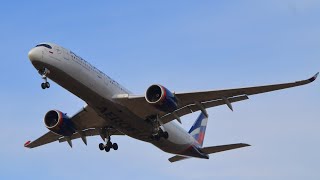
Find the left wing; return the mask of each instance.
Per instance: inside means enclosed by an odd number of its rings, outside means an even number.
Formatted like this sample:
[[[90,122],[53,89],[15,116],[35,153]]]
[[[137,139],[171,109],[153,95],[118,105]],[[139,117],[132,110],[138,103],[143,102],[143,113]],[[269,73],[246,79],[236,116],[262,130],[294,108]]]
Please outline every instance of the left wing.
[[[71,116],[71,120],[75,126],[75,127],[78,131],[75,133],[70,137],[65,137],[57,134],[50,131],[36,140],[31,142],[32,141],[27,141],[29,142],[25,143],[25,147],[29,148],[33,148],[37,147],[57,141],[62,142],[68,141],[68,142],[72,147],[71,140],[82,138],[82,139],[86,145],[87,143],[86,137],[91,136],[101,135],[103,137],[104,135],[102,129],[103,128],[108,126],[104,120],[99,116],[95,113],[95,112],[90,106],[86,106],[72,117]],[[122,135],[124,134],[118,131],[119,130],[112,129],[109,131],[110,135]]]
[[[319,73],[318,73],[311,78],[306,80],[305,80],[288,83],[271,85],[252,87],[232,89],[220,90],[198,92],[182,93],[175,93],[176,98],[179,100],[179,107],[176,111],[169,113],[162,112],[158,110],[152,106],[146,101],[144,96],[138,96],[126,94],[121,94],[114,97],[114,100],[125,106],[130,110],[142,118],[146,118],[151,115],[159,115],[161,120],[164,124],[176,119],[179,121],[181,116],[200,110],[206,113],[205,109],[221,105],[227,105],[232,111],[233,109],[231,103],[248,99],[248,96],[258,94],[284,89],[305,85],[315,81]]]

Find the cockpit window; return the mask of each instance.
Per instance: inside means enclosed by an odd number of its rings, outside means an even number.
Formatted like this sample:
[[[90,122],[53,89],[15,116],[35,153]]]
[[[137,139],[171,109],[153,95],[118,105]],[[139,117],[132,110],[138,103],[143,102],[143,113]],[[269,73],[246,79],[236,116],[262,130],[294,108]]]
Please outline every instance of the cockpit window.
[[[51,49],[53,48],[49,45],[47,44],[40,44],[35,47],[42,47],[40,46],[45,47]]]

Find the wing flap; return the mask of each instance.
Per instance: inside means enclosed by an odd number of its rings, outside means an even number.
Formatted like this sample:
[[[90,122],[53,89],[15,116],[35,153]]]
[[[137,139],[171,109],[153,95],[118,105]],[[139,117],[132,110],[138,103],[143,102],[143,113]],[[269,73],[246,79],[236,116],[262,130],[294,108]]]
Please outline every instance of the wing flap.
[[[95,136],[100,135],[100,129],[87,129],[82,131],[82,135],[85,137]],[[72,140],[81,138],[81,135],[79,133],[75,133],[69,138],[67,138],[63,137],[59,139],[59,141],[60,143],[65,142],[69,139]],[[110,130],[110,135],[124,135],[124,134],[114,129]]]
[[[181,117],[188,114],[195,112],[202,110],[201,109],[197,104],[193,103],[177,110],[172,113],[167,114],[162,117],[161,118],[162,123],[165,124],[171,121],[177,117],[175,116]],[[201,105],[205,108],[209,108],[218,106],[227,104],[226,103],[226,101],[222,99],[217,100],[204,102],[201,103]],[[232,103],[249,99],[245,94],[244,96],[240,96],[231,98],[228,98],[228,100],[231,104]]]

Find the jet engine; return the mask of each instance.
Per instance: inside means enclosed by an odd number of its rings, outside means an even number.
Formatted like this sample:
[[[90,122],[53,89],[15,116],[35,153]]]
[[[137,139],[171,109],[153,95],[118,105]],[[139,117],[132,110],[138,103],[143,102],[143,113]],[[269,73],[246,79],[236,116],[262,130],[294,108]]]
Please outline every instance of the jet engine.
[[[146,101],[161,111],[168,113],[177,110],[178,106],[178,101],[174,94],[166,88],[164,86],[158,85],[152,85],[147,89],[145,99],[146,97]]]
[[[47,128],[51,131],[57,134],[64,136],[71,136],[75,131],[73,124],[68,116],[60,111],[56,110],[52,110],[48,112],[47,112],[44,119],[44,122]]]

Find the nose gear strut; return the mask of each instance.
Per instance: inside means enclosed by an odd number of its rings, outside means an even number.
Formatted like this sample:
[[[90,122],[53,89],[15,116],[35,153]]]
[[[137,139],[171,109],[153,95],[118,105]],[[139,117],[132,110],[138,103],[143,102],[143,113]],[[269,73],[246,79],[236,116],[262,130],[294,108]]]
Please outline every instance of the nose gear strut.
[[[38,71],[39,73],[42,77],[42,78],[45,82],[41,84],[42,89],[50,88],[50,84],[47,80],[47,75],[51,73],[50,72],[47,68],[44,68]]]

